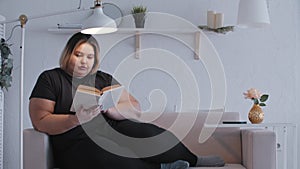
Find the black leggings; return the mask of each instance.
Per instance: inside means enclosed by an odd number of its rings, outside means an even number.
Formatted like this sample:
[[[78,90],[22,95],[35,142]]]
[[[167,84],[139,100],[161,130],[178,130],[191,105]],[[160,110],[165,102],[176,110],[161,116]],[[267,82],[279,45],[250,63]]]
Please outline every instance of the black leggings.
[[[84,136],[78,138],[70,137],[68,138],[72,145],[63,152],[58,155],[60,167],[63,169],[117,169],[123,168],[134,169],[160,169],[160,164],[173,162],[177,160],[184,160],[189,162],[191,166],[196,165],[197,157],[191,152],[170,132],[152,124],[136,122],[128,120],[115,121],[101,115],[90,122],[82,126],[86,134],[80,134]]]
[[[116,142],[120,145],[127,147],[138,155],[144,160],[148,162],[155,163],[168,163],[173,162],[179,160],[184,160],[189,162],[193,167],[197,161],[197,157],[186,148],[172,133],[164,129],[152,124],[148,123],[144,123],[136,122],[129,120],[124,120],[120,121],[114,121],[111,125],[115,130],[127,136],[135,138],[144,138],[146,140],[140,139],[140,142],[136,141],[133,145],[130,141],[124,142],[118,139],[114,139],[114,137],[110,138]],[[151,154],[147,153],[148,151],[152,152]]]

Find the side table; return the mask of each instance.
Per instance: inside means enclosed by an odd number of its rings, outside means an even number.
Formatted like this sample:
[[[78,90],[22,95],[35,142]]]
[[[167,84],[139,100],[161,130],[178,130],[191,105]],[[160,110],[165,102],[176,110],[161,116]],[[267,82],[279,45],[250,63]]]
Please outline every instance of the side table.
[[[262,123],[260,124],[205,124],[205,127],[214,128],[224,128],[237,127],[242,129],[245,128],[262,129],[271,130],[275,132],[276,134],[276,150],[277,148],[276,157],[276,169],[297,169],[297,125],[292,123]]]

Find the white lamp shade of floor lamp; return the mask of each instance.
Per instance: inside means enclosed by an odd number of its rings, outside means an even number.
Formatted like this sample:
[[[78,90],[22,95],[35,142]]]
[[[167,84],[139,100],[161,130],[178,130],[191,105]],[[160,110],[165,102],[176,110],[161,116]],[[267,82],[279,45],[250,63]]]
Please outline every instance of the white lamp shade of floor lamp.
[[[117,25],[115,21],[103,13],[103,10],[101,6],[97,7],[95,7],[93,11],[93,14],[86,19],[83,23],[81,32],[85,34],[102,34],[111,33],[117,31]]]
[[[264,27],[270,24],[270,20],[268,10],[268,6],[266,0],[240,0],[239,4],[238,15],[238,26],[243,27]]]

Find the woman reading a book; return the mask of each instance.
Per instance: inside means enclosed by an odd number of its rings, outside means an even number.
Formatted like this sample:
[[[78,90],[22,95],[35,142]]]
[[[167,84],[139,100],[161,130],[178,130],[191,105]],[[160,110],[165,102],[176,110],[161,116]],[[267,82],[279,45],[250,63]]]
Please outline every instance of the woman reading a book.
[[[142,123],[127,119],[138,119],[141,111],[137,100],[125,90],[122,91],[119,101],[116,105],[105,110],[100,105],[89,108],[79,107],[76,111],[71,111],[74,94],[79,85],[83,85],[95,88],[99,90],[111,86],[120,84],[110,75],[98,70],[100,63],[99,46],[96,40],[93,36],[76,32],[68,41],[61,55],[60,62],[60,67],[44,71],[39,77],[31,93],[29,106],[30,116],[33,125],[36,130],[49,134],[53,150],[55,165],[61,169],[118,169],[122,168],[131,169],[185,169],[191,166],[224,166],[223,160],[216,156],[198,157],[192,153],[171,133],[154,125],[146,123]],[[161,133],[166,133],[166,139],[154,139],[150,142],[143,142],[144,145],[129,144],[115,136],[114,131],[133,138],[145,138],[152,137]],[[172,139],[179,142],[167,151],[151,156],[144,156],[138,151],[142,150],[153,149],[162,145],[167,145]],[[129,152],[136,155],[135,157],[122,155],[111,152],[103,147],[98,145],[97,142],[104,142],[121,152]]]

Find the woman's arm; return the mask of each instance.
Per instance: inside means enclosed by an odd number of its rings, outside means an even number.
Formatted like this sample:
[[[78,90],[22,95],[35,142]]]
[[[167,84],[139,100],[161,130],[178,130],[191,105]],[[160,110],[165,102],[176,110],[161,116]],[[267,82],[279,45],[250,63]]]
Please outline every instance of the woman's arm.
[[[141,113],[141,111],[139,103],[136,99],[125,90],[123,90],[119,101],[116,107],[109,108],[106,112],[107,116],[108,116],[113,119],[117,120],[130,119],[137,119],[140,117]]]
[[[81,123],[84,123],[89,121],[98,115],[101,111],[100,107],[99,106],[95,108],[91,109],[85,109],[81,108],[76,114],[78,115],[64,114],[53,114],[54,110],[55,102],[50,100],[38,98],[31,98],[30,100],[29,107],[30,117],[33,125],[36,130],[47,133],[47,134],[54,135],[63,133],[77,126]]]
[[[30,100],[29,107],[30,117],[34,128],[39,131],[44,132],[51,135],[60,134],[69,130],[77,126],[79,123],[75,115],[67,114],[63,115],[59,115],[53,114],[54,110],[55,102],[50,100],[38,98],[31,98]]]

